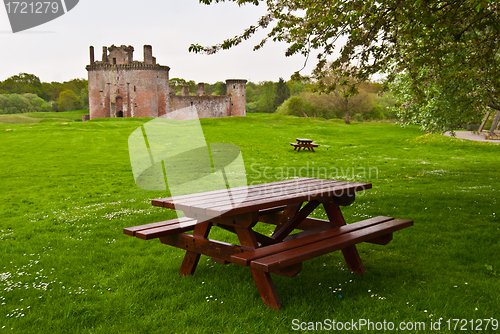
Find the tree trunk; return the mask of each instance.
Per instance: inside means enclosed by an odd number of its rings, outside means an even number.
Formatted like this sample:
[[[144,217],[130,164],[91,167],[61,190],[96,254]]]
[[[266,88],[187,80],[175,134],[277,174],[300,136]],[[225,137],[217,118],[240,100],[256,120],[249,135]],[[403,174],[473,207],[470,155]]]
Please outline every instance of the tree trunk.
[[[344,111],[345,117],[344,119],[346,124],[350,124],[349,116],[349,112],[348,111]]]
[[[490,108],[497,110],[497,112],[491,127],[490,132],[493,134],[496,127],[499,122],[500,118],[500,106],[499,104],[495,102],[491,102],[489,105]]]
[[[497,111],[497,113],[492,124],[490,131],[492,133],[494,133],[494,131],[500,119],[500,111]]]

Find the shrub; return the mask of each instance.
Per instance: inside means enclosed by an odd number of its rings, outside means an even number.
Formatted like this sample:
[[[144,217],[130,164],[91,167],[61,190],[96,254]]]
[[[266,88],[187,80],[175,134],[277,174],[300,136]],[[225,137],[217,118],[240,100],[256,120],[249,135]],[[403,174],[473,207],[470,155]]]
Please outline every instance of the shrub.
[[[78,108],[79,104],[79,99],[75,92],[71,90],[66,90],[62,92],[61,92],[57,101],[58,103],[58,107],[59,111],[64,111],[75,110]]]
[[[27,98],[22,96],[18,94],[0,94],[0,108],[3,114],[12,114],[32,112],[37,111]]]
[[[281,105],[277,108],[277,113],[282,115],[286,115],[303,116],[304,106],[304,102],[301,96],[293,96],[288,99]]]
[[[44,100],[35,94],[28,93],[21,95],[24,97],[29,100],[30,104],[35,108],[35,111],[40,112],[46,112],[51,110],[51,106]]]

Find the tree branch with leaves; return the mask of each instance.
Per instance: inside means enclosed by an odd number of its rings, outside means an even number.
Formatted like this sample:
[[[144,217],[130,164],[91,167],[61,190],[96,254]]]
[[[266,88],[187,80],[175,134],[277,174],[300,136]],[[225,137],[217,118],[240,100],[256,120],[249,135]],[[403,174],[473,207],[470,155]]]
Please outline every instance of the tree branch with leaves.
[[[468,104],[469,108],[454,109],[452,105],[443,113],[436,113],[429,109],[424,111],[413,108],[412,112],[421,113],[419,117],[407,119],[405,124],[412,121],[431,131],[443,131],[446,126],[456,125],[455,119],[466,121],[479,116],[484,112],[477,105],[498,105],[499,81],[500,4],[494,0],[297,0],[291,1],[277,0],[227,0],[240,4],[265,5],[268,11],[257,22],[238,35],[212,46],[190,45],[189,52],[211,54],[234,47],[249,39],[260,29],[268,30],[266,37],[254,46],[254,51],[262,48],[268,40],[289,44],[284,56],[302,54],[307,60],[313,52],[317,53],[316,65],[311,74],[316,81],[318,90],[333,92],[338,85],[325,83],[324,79],[327,73],[335,72],[337,76],[351,78],[360,82],[366,81],[374,74],[381,73],[386,75],[386,86],[399,83],[398,75],[404,75],[406,85],[412,85],[410,100],[401,102],[401,106],[425,104],[429,97],[425,92],[426,85],[432,85],[436,89],[448,89],[443,96],[458,95],[464,106]],[[200,0],[200,3],[208,4],[224,0]],[[291,78],[302,79],[298,70]],[[341,39],[345,41],[343,45],[337,45]]]

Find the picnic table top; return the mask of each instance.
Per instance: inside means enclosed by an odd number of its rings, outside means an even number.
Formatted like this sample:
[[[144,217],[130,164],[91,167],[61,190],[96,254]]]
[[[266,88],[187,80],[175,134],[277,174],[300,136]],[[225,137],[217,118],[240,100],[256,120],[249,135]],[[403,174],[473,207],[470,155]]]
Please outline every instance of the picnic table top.
[[[324,198],[335,197],[340,197],[344,195],[354,195],[356,191],[369,189],[373,186],[369,183],[351,182],[309,178],[301,178],[268,183],[192,194],[153,200],[151,205],[184,211],[187,216],[188,213],[204,215],[215,217],[224,217],[253,212],[265,209],[302,202],[308,202]]]
[[[302,143],[312,143],[313,141],[314,140],[306,139],[296,138],[296,141]]]

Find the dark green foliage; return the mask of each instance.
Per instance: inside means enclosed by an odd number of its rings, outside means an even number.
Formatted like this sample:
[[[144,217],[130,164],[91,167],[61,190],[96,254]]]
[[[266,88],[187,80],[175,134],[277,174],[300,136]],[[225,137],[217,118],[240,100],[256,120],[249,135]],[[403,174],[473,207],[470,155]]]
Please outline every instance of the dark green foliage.
[[[223,82],[217,81],[213,86],[213,94],[216,95],[226,95],[227,93],[227,87],[225,82]]]
[[[33,74],[21,73],[19,75],[15,75],[1,82],[0,83],[0,94],[27,94],[25,93],[35,94],[47,102],[51,102],[51,107],[53,111],[59,111],[57,102],[61,92],[68,90],[72,91],[77,97],[78,101],[75,105],[75,109],[81,108],[83,109],[88,108],[88,82],[84,79],[74,79],[62,83],[56,82],[46,83],[48,82],[41,82],[39,78]],[[35,110],[38,111],[47,111],[45,106],[43,110]],[[41,105],[40,101],[36,102]]]
[[[273,82],[267,81],[262,84],[262,92],[260,95],[258,100],[257,111],[263,113],[272,113],[276,110],[275,99],[275,86]]]
[[[290,115],[302,117],[303,116],[305,111],[303,98],[299,96],[293,96],[288,99],[278,108],[277,113],[279,114],[286,115]]]
[[[71,90],[66,90],[62,92],[61,92],[58,99],[58,107],[60,111],[68,111],[77,109],[77,108],[79,104],[79,99],[75,92]]]
[[[79,104],[81,109],[88,109],[89,107],[89,103],[88,88],[84,88],[80,91],[79,98]]]
[[[0,83],[0,93],[6,94],[7,93],[13,93],[18,94],[31,93],[36,95],[41,96],[42,92],[42,84],[37,76],[32,74],[24,73],[20,73],[19,75],[15,75],[7,79]]]
[[[291,94],[290,89],[283,79],[283,78],[280,77],[278,82],[276,85],[274,102],[276,107],[279,107],[285,100],[289,98]]]
[[[15,114],[22,113],[35,112],[50,111],[50,105],[36,95],[34,94],[28,93],[23,95],[17,94],[0,94],[0,114]]]
[[[180,78],[173,78],[169,79],[169,84],[174,84],[175,86],[175,91],[177,95],[181,94],[182,86],[186,85],[189,86],[189,90],[190,94],[196,94],[197,92],[197,86],[194,80],[188,80],[190,81]]]

